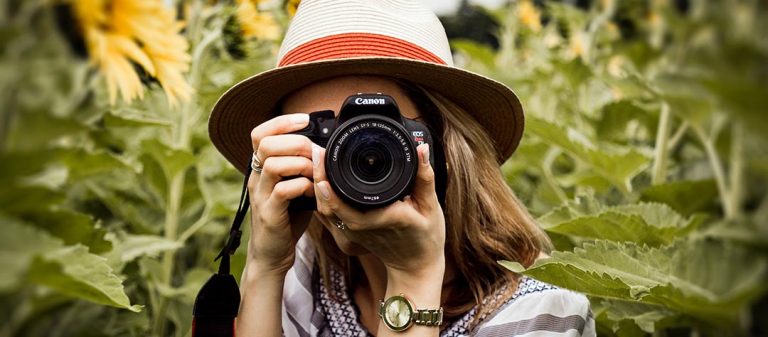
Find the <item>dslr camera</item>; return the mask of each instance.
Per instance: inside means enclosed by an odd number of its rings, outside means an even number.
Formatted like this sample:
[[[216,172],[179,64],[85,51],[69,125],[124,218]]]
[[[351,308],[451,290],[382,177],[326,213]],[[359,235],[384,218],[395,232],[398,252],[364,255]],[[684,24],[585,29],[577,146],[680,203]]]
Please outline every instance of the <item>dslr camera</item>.
[[[292,133],[306,136],[314,143],[326,148],[325,167],[327,178],[332,188],[345,202],[358,209],[369,209],[383,207],[403,198],[411,193],[419,165],[419,158],[415,147],[426,142],[430,147],[430,162],[435,173],[435,188],[440,203],[444,207],[446,176],[446,166],[443,149],[438,136],[434,138],[430,128],[421,122],[403,117],[394,99],[387,95],[378,93],[352,95],[345,100],[336,119],[332,110],[310,112],[309,125],[303,129]],[[302,196],[291,201],[290,210],[316,210],[316,199]]]

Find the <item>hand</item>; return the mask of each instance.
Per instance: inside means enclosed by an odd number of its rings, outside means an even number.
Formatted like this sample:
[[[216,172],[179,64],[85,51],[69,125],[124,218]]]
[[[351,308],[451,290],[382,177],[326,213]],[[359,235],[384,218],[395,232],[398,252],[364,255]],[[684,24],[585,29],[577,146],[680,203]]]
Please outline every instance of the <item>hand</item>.
[[[382,261],[390,274],[400,272],[413,275],[438,272],[441,280],[444,269],[445,219],[435,191],[434,172],[429,162],[429,146],[424,144],[417,147],[419,162],[416,180],[411,195],[384,208],[363,211],[356,209],[342,201],[333,190],[327,179],[324,168],[325,150],[317,146],[313,146],[313,154],[315,193],[318,205],[318,212],[325,216],[329,230],[341,230],[351,241],[363,246]],[[343,221],[347,228],[342,230],[328,224],[338,220]]]
[[[284,276],[293,264],[295,253],[294,249],[297,241],[305,230],[311,213],[290,215],[287,209],[291,200],[303,195],[313,197],[314,193],[312,181],[313,169],[311,158],[312,143],[306,136],[283,134],[304,128],[308,123],[308,114],[290,114],[276,117],[257,126],[251,134],[254,151],[263,165],[262,173],[252,172],[248,184],[252,210],[251,229],[251,237],[248,248],[249,268],[256,268],[255,275],[273,274]],[[300,176],[284,181],[283,177]]]

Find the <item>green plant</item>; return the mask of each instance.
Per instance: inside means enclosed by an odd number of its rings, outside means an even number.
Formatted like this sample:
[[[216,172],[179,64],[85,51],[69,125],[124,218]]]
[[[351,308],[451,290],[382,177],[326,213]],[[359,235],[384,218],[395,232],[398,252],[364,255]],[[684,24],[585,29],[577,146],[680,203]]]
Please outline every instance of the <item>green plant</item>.
[[[522,3],[497,12],[504,26],[501,49],[496,55],[468,42],[455,43],[455,47],[468,55],[469,67],[501,79],[517,90],[527,110],[526,134],[521,149],[502,167],[511,186],[518,192],[554,240],[556,251],[527,269],[514,262],[501,262],[510,269],[590,295],[601,334],[627,336],[653,333],[709,335],[747,334],[753,321],[766,312],[749,309],[766,292],[768,232],[766,188],[764,120],[757,117],[768,102],[760,88],[766,88],[765,70],[768,65],[768,40],[750,32],[766,30],[766,7],[755,1],[687,1],[688,7],[672,2],[595,2],[587,11],[550,2],[542,11],[548,22],[542,26],[529,24],[530,9]]]

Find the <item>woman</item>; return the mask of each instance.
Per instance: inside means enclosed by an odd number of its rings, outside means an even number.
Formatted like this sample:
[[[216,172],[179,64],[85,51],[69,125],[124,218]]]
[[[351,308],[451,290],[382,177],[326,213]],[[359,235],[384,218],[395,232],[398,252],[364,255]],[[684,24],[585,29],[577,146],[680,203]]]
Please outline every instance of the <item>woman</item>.
[[[506,258],[529,266],[547,245],[547,240],[506,185],[498,167],[514,150],[522,134],[522,110],[516,96],[505,86],[487,78],[453,67],[446,36],[437,18],[414,0],[303,0],[283,42],[277,68],[245,80],[228,91],[218,102],[209,121],[212,141],[231,162],[245,172],[245,159],[252,156],[254,172],[248,181],[252,213],[247,262],[241,281],[242,300],[236,327],[238,336],[375,336],[507,336],[523,334],[570,336],[594,335],[594,325],[586,297],[505,271],[496,261]],[[395,99],[404,117],[419,120],[436,130],[445,154],[448,175],[443,209],[435,183],[435,171],[428,159],[431,148],[426,143],[417,147],[419,163],[411,195],[386,207],[364,211],[346,204],[327,181],[324,162],[325,150],[303,136],[290,134],[307,126],[309,111],[333,110],[337,115],[346,97],[359,93],[383,93]],[[289,212],[290,201],[302,196],[316,198],[317,212]],[[421,314],[411,317],[418,308]]]

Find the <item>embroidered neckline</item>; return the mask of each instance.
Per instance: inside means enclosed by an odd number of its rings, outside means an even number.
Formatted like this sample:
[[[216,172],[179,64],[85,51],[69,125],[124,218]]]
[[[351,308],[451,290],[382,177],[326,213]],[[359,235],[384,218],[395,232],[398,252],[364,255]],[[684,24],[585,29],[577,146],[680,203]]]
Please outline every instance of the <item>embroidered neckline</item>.
[[[316,278],[319,285],[319,301],[329,328],[333,336],[351,336],[368,337],[372,335],[362,324],[359,318],[359,310],[351,299],[344,275],[334,268],[330,269],[330,280],[331,290],[336,297],[334,300],[320,277]],[[518,298],[527,294],[557,288],[551,285],[523,276],[520,281],[516,290],[510,298],[496,310],[481,319],[483,321],[488,321]],[[452,323],[440,333],[440,337],[451,337],[466,336],[470,334],[469,326],[476,314],[476,306],[459,319]],[[483,302],[486,303],[493,298],[497,300],[506,293],[507,285],[505,285],[485,298]]]

